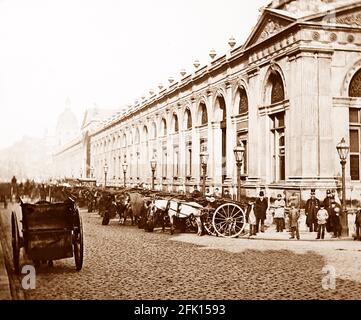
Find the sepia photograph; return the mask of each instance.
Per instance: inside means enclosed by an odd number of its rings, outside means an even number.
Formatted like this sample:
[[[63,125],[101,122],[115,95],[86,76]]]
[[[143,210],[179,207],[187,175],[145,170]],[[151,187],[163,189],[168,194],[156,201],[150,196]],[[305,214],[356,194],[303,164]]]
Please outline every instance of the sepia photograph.
[[[132,303],[128,310],[133,319],[215,316],[232,318],[229,302],[252,301],[361,300],[361,0],[134,0],[0,0],[0,301],[112,300]]]

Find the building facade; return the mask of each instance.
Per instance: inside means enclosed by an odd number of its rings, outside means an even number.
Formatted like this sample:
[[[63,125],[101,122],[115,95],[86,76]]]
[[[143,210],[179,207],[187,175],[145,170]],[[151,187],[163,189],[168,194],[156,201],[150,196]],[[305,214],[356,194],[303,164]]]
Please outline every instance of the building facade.
[[[265,189],[268,196],[274,196],[281,191],[288,193],[298,193],[302,199],[307,199],[310,188],[316,188],[321,199],[327,188],[340,188],[341,170],[336,146],[344,136],[351,148],[346,170],[347,198],[361,198],[360,164],[361,136],[361,1],[323,0],[281,0],[273,2],[263,9],[257,24],[244,44],[237,47],[230,43],[231,50],[222,56],[212,56],[209,65],[195,68],[192,74],[182,74],[178,82],[170,80],[170,84],[133,105],[128,110],[116,114],[106,123],[90,131],[86,131],[78,141],[79,147],[61,150],[55,158],[69,158],[73,151],[80,154],[79,168],[85,168],[84,176],[93,175],[101,185],[105,181],[104,165],[108,165],[107,185],[122,186],[124,178],[122,164],[127,162],[126,181],[127,186],[141,183],[150,186],[152,173],[149,161],[154,158],[157,163],[155,184],[157,189],[191,191],[202,184],[202,173],[200,163],[200,152],[206,150],[209,155],[207,166],[206,183],[210,189],[230,190],[231,194],[236,194],[238,173],[233,152],[234,147],[242,141],[245,148],[244,160],[241,167],[242,192],[254,196],[259,189]]]

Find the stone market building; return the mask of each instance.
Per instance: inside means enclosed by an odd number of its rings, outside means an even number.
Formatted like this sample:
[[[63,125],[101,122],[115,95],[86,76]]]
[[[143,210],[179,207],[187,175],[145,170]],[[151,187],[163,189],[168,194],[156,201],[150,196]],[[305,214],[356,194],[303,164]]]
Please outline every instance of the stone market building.
[[[230,40],[231,50],[221,57],[211,53],[211,60],[207,66],[196,66],[191,74],[182,73],[178,81],[171,79],[168,87],[162,87],[123,112],[115,114],[108,122],[89,131],[83,130],[82,135],[71,148],[60,150],[55,156],[55,160],[66,159],[72,152],[77,154],[76,165],[83,170],[82,174],[87,177],[94,176],[100,184],[104,184],[104,164],[108,166],[107,185],[123,186],[123,162],[127,162],[126,185],[144,183],[149,186],[151,182],[150,160],[153,156],[157,162],[155,185],[160,189],[192,191],[195,186],[201,186],[200,152],[205,149],[209,155],[206,184],[212,189],[229,190],[236,195],[237,171],[233,149],[241,140],[246,150],[241,172],[242,191],[254,196],[261,188],[266,190],[268,196],[274,196],[285,189],[287,194],[296,193],[303,199],[308,198],[310,189],[314,186],[322,200],[327,188],[340,188],[341,168],[336,146],[344,136],[350,147],[350,154],[346,164],[347,198],[361,198],[360,168],[361,134],[361,1],[327,0],[277,0],[264,7],[255,27],[244,44],[237,46]]]

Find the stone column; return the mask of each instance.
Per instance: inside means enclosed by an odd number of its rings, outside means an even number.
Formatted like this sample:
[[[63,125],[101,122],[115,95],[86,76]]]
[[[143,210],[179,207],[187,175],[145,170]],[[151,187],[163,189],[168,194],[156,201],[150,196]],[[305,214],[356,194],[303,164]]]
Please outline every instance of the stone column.
[[[212,148],[208,151],[209,155],[208,166],[208,175],[212,180],[215,185],[222,185],[222,131],[220,128],[220,123],[218,122],[216,123],[212,123],[211,128],[212,126],[212,142],[211,144]]]
[[[226,152],[227,156],[226,163],[227,179],[231,181],[235,171],[235,159],[234,155],[233,150],[236,145],[237,141],[237,131],[236,126],[232,122],[232,117],[234,114],[233,95],[232,86],[228,84],[227,89],[227,94],[225,98],[226,100],[226,124],[227,128],[226,135]]]
[[[258,109],[261,104],[262,106],[262,94],[264,91],[262,88],[263,81],[262,80],[262,75],[260,75],[260,70],[255,70],[249,74],[249,81],[247,94],[248,94],[249,111],[248,112],[249,116],[248,125],[248,155],[249,153],[248,162],[248,180],[251,182],[258,182],[260,178],[259,165],[260,161],[265,161],[265,153],[260,143],[262,141],[266,138],[262,134],[262,132],[260,136],[258,113]]]

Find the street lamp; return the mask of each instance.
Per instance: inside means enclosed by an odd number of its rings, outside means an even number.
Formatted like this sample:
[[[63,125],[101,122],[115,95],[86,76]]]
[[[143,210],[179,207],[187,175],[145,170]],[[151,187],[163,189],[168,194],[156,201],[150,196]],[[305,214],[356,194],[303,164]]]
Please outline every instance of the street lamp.
[[[152,190],[154,190],[155,173],[157,165],[156,159],[153,157],[150,161],[151,168],[152,174]]]
[[[124,179],[124,187],[126,187],[126,173],[128,165],[124,160],[124,163],[122,164]]]
[[[245,151],[244,145],[241,141],[240,144],[235,147],[233,151],[235,156],[237,168],[237,200],[240,201],[241,201],[241,168]]]
[[[209,156],[207,152],[205,151],[204,151],[200,153],[200,157],[202,172],[202,194],[205,195],[206,180],[207,166],[208,158]]]
[[[105,162],[104,169],[105,180],[104,183],[104,189],[106,186],[106,181],[107,177],[108,167],[106,163]]]
[[[93,178],[94,172],[94,168],[92,165],[90,169],[91,178]]]
[[[340,161],[342,168],[342,222],[341,220],[342,228],[342,235],[347,235],[348,233],[347,221],[346,202],[346,189],[345,172],[345,168],[350,147],[346,144],[344,137],[341,141],[336,147],[337,151],[339,155]]]

